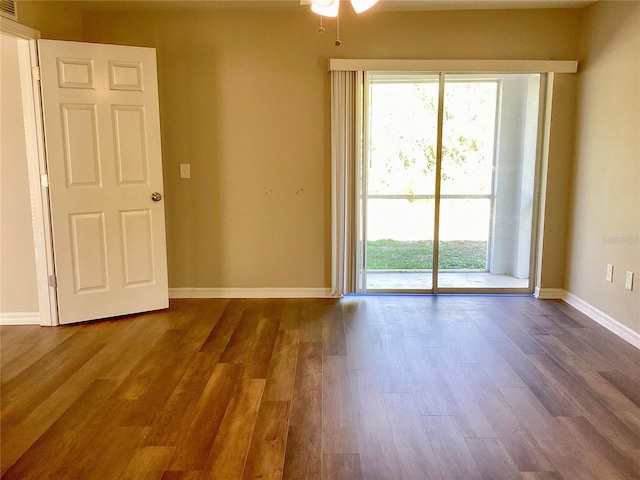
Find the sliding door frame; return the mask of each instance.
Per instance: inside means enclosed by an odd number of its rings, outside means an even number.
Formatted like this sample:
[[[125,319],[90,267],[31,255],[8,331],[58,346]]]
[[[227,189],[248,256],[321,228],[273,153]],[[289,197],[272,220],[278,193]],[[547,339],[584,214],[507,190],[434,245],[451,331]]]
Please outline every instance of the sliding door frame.
[[[444,117],[445,76],[445,72],[439,72],[438,102],[436,140],[435,188],[434,209],[434,224],[432,270],[432,289],[433,293],[439,293],[438,280],[439,269],[440,223],[441,186],[442,166],[442,141]]]
[[[550,113],[550,95],[547,89],[552,87],[552,83],[549,79],[554,74],[547,72],[500,72],[496,75],[519,74],[523,73],[540,74],[540,83],[538,93],[538,109],[536,133],[535,165],[533,190],[534,194],[531,218],[531,227],[529,261],[529,273],[527,287],[486,287],[482,288],[464,287],[448,287],[435,289],[434,293],[453,294],[533,294],[538,281],[537,271],[539,266],[538,257],[542,253],[538,247],[542,240],[538,232],[543,220],[541,216],[540,202],[541,196],[543,164],[546,164],[546,153],[543,149],[550,132],[545,126],[547,122],[546,117]],[[502,83],[499,79],[499,91],[497,108],[501,109],[502,97]],[[451,74],[468,74],[472,75],[478,72],[443,72],[444,76]],[[494,150],[497,146],[499,132],[496,128],[495,136],[496,140]],[[492,207],[495,200],[495,195],[492,191]],[[494,163],[496,155],[494,151]]]
[[[368,155],[365,146],[370,139],[367,125],[368,73],[372,71],[381,72],[416,73],[439,75],[439,93],[438,114],[435,209],[434,216],[434,251],[431,289],[405,290],[366,290],[366,248],[356,255],[356,270],[350,273],[358,278],[351,286],[335,284],[333,290],[339,294],[376,292],[409,294],[422,293],[531,294],[541,286],[541,256],[543,245],[546,179],[549,145],[550,121],[554,73],[577,73],[577,61],[481,60],[394,60],[358,59],[330,59],[329,71],[349,71],[364,72],[364,77],[358,83],[363,87],[355,111],[359,134],[356,138],[356,172],[361,180],[355,182],[354,191],[350,192],[352,202],[362,202],[362,208],[357,210],[354,230],[351,236],[361,238],[351,245],[357,251],[359,241],[366,245],[366,174]],[[439,288],[438,283],[438,237],[441,164],[442,160],[442,132],[444,101],[444,88],[445,74],[484,74],[488,73],[503,74],[527,73],[540,74],[539,106],[538,111],[538,134],[536,142],[536,161],[534,181],[534,202],[532,215],[529,280],[527,288]],[[334,280],[344,276],[345,259],[334,255],[332,266]],[[340,207],[339,202],[335,202],[336,196],[344,195],[344,191],[334,191],[332,193],[334,208],[334,228],[343,228],[335,222],[336,206]],[[333,239],[340,238],[334,230]],[[334,170],[333,175],[340,174]]]
[[[366,289],[367,266],[366,257],[367,233],[368,178],[368,167],[370,162],[368,145],[370,138],[370,97],[370,76],[383,72],[371,71],[364,71],[362,119],[358,122],[362,127],[363,131],[359,166],[358,173],[361,179],[360,183],[362,190],[362,196],[358,199],[363,204],[360,210],[362,229],[359,233],[358,243],[363,245],[363,251],[362,282],[356,293],[379,293],[430,294],[437,293],[438,230],[439,218],[440,188],[440,179],[442,155],[442,137],[444,86],[445,72],[386,72],[409,76],[418,75],[438,76],[438,100],[436,138],[435,188],[434,197],[434,230],[432,264],[432,288],[416,289]]]

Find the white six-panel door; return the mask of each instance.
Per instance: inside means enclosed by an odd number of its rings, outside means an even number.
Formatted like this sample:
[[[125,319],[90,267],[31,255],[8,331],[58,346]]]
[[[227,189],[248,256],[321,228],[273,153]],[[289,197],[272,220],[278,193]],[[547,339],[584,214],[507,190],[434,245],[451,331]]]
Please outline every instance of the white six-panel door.
[[[168,307],[168,293],[164,210],[163,189],[155,50],[148,48],[40,40],[39,45],[44,118],[60,323],[71,323],[164,308]]]

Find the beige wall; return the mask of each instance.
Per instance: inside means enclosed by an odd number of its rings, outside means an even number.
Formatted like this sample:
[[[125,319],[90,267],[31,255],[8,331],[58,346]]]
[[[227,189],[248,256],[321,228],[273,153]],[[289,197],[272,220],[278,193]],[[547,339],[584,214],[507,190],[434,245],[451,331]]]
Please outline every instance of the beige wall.
[[[372,58],[481,59],[576,59],[581,18],[580,10],[477,11],[383,13],[372,11],[356,18],[347,8],[341,20],[342,47],[334,47],[334,21],[326,21],[327,33],[317,34],[319,19],[303,7],[274,11],[213,11],[202,8],[196,11],[160,10],[109,12],[104,10],[82,14],[83,40],[157,47],[167,219],[170,287],[327,287],[330,283],[330,87],[326,64],[331,57]],[[565,246],[566,204],[558,202],[548,213],[549,227],[545,241],[544,287],[561,287],[564,277],[562,258]],[[561,112],[554,118],[550,168],[553,175],[551,198],[567,196],[572,135],[571,114]],[[45,38],[65,38],[59,27],[50,26],[49,4],[21,2],[21,21],[40,30]],[[558,102],[573,112],[574,83],[567,79],[558,81],[557,88],[568,97]],[[178,164],[191,163],[191,180],[178,179]],[[67,19],[70,38],[76,38],[78,25]]]
[[[1,51],[0,86],[0,171],[0,313],[35,313],[39,310],[31,212],[23,111],[20,84],[16,36],[1,32],[0,47]]]
[[[599,2],[585,11],[580,51],[581,68],[578,78],[578,99],[575,155],[566,284],[568,290],[602,311],[640,333],[640,2]],[[623,289],[626,270],[635,272],[635,285],[633,293]],[[611,284],[605,281],[606,263],[614,264],[614,280]]]
[[[82,6],[80,2],[60,2],[56,1],[36,2],[17,0],[17,11],[19,23],[29,26],[41,32],[42,38],[49,39],[60,40],[83,41],[82,20]]]

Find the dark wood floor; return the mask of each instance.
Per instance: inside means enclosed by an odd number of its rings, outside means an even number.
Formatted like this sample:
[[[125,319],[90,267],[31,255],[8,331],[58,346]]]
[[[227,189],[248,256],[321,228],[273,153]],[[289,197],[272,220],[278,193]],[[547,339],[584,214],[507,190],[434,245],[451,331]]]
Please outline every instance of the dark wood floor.
[[[373,296],[326,300],[175,300],[168,311],[82,325],[55,328],[2,327],[1,460],[3,479],[154,479],[159,480],[232,479],[517,479],[640,479],[640,352],[562,302],[541,301],[526,297],[407,296]]]

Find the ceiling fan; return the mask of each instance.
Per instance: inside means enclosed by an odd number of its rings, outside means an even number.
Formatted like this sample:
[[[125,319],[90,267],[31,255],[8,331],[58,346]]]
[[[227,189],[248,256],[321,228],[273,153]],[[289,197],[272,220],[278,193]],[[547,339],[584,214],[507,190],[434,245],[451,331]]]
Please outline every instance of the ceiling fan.
[[[311,10],[316,13],[322,16],[335,17],[338,15],[340,0],[301,0],[299,5],[311,5]],[[349,0],[356,13],[360,13],[366,11],[378,2],[378,0]]]

